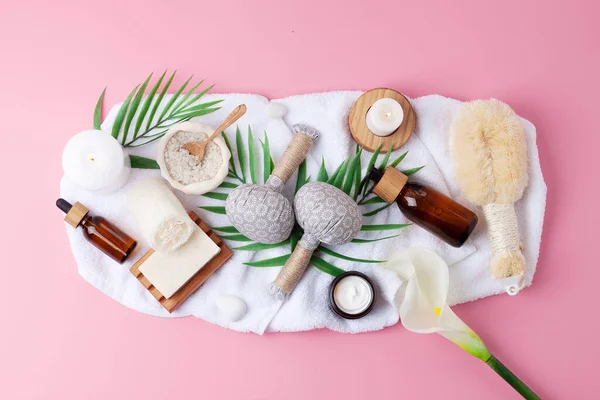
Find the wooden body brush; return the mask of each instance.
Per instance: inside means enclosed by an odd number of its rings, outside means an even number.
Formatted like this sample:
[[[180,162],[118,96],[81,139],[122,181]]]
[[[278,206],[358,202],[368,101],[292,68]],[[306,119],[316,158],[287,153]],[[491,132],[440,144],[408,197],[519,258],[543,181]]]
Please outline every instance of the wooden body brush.
[[[458,184],[470,202],[483,207],[483,212],[488,225],[488,234],[492,250],[491,269],[494,278],[504,278],[521,275],[521,282],[519,287],[513,285],[507,289],[510,294],[515,294],[523,287],[526,265],[522,252],[517,219],[514,203],[521,198],[528,182],[528,160],[527,145],[524,131],[518,116],[509,106],[498,100],[476,100],[465,104],[455,117],[450,130],[450,147],[452,151]]]

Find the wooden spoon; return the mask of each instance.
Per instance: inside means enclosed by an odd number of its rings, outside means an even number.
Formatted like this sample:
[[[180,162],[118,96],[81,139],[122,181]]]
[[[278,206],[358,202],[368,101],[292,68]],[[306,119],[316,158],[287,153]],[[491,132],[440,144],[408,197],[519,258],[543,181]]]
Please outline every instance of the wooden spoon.
[[[205,154],[206,146],[218,135],[235,122],[242,116],[245,114],[247,108],[246,108],[245,104],[241,104],[234,109],[226,118],[220,126],[205,140],[201,142],[192,142],[182,145],[182,148],[188,151],[189,153],[198,157],[198,163],[202,160]]]

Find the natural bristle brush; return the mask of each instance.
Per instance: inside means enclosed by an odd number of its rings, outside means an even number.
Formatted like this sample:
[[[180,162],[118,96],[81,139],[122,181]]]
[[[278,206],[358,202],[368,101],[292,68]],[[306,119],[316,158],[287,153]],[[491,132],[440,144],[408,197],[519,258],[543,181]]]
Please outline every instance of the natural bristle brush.
[[[519,286],[512,285],[506,290],[511,294],[516,294],[523,287],[526,267],[521,245],[517,217],[513,204],[521,198],[528,183],[528,158],[526,138],[520,119],[508,105],[497,99],[472,101],[464,104],[455,117],[450,129],[450,144],[458,183],[468,200],[477,205],[482,206],[484,215],[487,222],[489,239],[492,250],[491,269],[494,278],[521,277]]]

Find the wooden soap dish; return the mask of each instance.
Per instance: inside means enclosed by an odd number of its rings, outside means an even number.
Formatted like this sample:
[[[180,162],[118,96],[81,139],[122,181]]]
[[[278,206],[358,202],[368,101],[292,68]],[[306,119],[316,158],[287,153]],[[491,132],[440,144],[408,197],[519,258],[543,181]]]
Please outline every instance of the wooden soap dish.
[[[362,147],[371,152],[375,151],[379,145],[383,143],[381,151],[386,152],[392,145],[393,150],[396,150],[408,141],[416,126],[416,119],[414,111],[410,103],[406,97],[400,93],[392,89],[384,88],[376,88],[368,91],[361,95],[353,105],[349,115],[349,127],[354,140]],[[382,98],[391,98],[399,102],[402,107],[404,115],[403,121],[399,128],[389,136],[381,137],[374,134],[369,130],[366,124],[366,114],[374,102]]]
[[[153,248],[144,254],[129,270],[142,284],[159,302],[170,314],[174,310],[181,304],[194,292],[219,268],[231,257],[233,253],[226,245],[219,236],[214,233],[192,210],[187,213],[193,221],[198,225],[221,250],[217,255],[213,258],[196,274],[182,287],[168,299],[161,294],[139,270],[140,267],[154,252]]]

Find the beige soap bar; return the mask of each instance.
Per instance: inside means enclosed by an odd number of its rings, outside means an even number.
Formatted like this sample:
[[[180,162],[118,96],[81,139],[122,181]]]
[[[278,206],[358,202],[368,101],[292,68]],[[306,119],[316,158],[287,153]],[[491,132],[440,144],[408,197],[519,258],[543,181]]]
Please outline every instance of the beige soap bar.
[[[140,266],[139,270],[156,288],[164,297],[168,299],[179,289],[184,285],[215,256],[220,252],[219,247],[199,228],[196,226],[189,240],[175,251],[168,253],[155,252]]]

